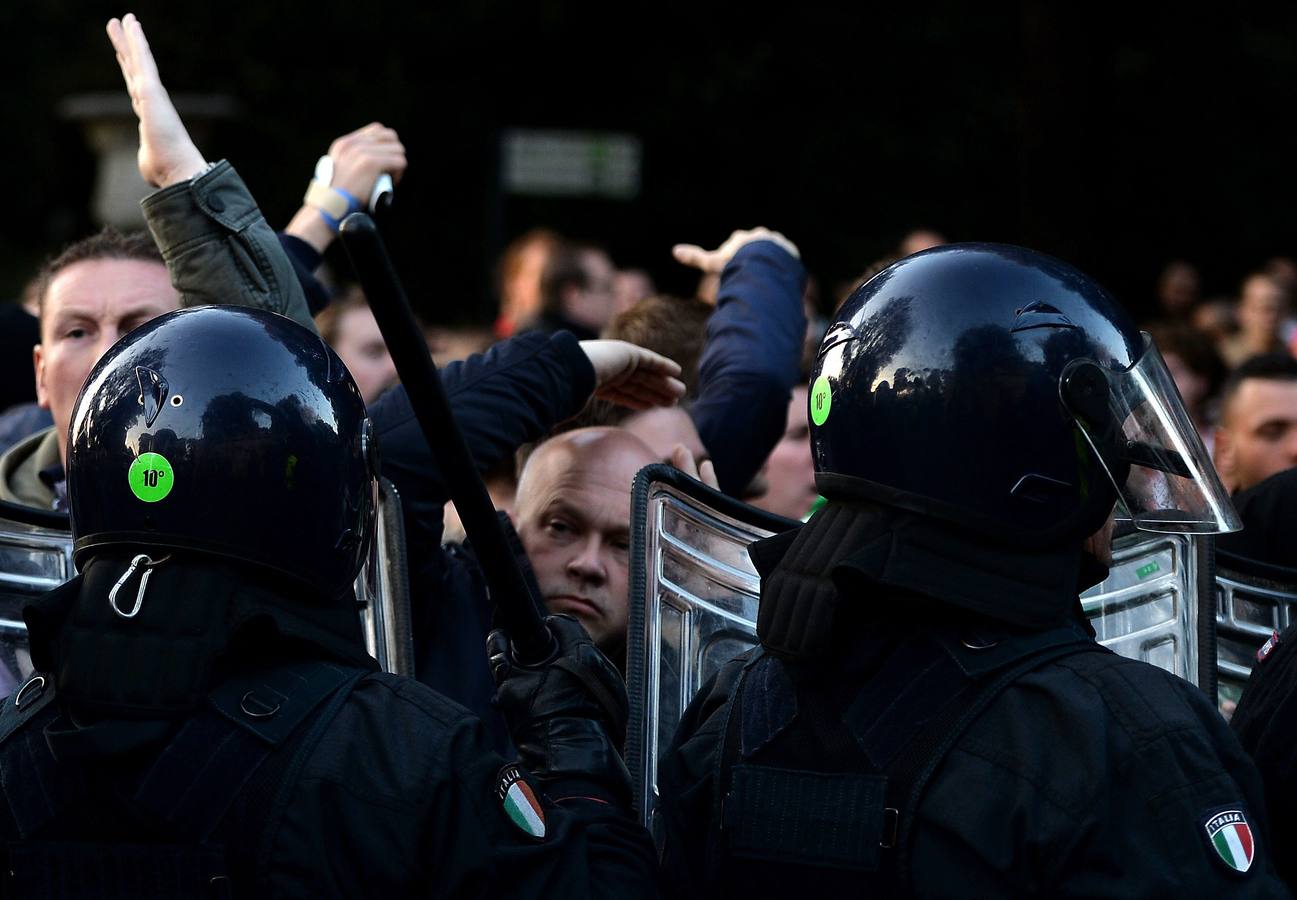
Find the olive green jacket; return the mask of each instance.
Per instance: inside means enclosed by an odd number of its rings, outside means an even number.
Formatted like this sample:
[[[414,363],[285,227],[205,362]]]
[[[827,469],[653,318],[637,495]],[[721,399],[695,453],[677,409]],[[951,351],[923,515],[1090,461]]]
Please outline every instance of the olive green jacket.
[[[273,229],[268,225],[244,183],[228,161],[221,161],[188,181],[158,191],[141,201],[146,222],[161,252],[182,307],[223,304],[262,308],[285,315],[315,331],[301,284]],[[0,499],[46,509],[55,507],[55,491],[38,476],[40,471],[59,462],[56,436],[51,426],[16,444],[0,457]]]

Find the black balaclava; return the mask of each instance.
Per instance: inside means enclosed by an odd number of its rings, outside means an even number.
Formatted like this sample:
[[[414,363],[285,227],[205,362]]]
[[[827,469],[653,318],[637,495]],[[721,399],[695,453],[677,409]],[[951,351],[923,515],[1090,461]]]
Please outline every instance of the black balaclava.
[[[831,647],[840,603],[906,603],[908,598],[929,613],[939,614],[942,607],[962,616],[970,614],[1020,629],[1042,630],[1067,622],[1076,615],[1078,586],[1083,580],[1082,544],[1049,550],[1014,548],[952,527],[930,518],[868,502],[830,500],[808,523],[797,530],[754,544],[750,554],[763,576],[757,631],[764,648],[773,655],[792,660],[813,660]],[[1096,572],[1085,571],[1086,580]]]
[[[76,739],[63,744],[93,745],[86,752],[101,753],[130,747],[168,733],[176,720],[188,716],[217,682],[221,672],[254,653],[323,655],[348,664],[374,669],[378,666],[366,652],[354,601],[349,595],[332,601],[250,567],[206,556],[133,547],[95,555],[77,577],[28,606],[24,612],[30,633],[32,661],[38,671],[52,673],[61,703],[70,715]],[[153,565],[131,563],[140,554],[145,554]],[[108,597],[121,580],[114,604]]]

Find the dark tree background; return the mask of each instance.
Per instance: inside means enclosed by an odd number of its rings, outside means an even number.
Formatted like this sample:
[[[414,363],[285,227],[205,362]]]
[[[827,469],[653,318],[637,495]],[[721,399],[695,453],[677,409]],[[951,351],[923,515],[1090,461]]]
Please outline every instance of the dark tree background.
[[[943,1],[907,8],[789,3],[779,15],[757,14],[755,6],[660,3],[649,6],[479,0],[180,4],[146,0],[135,4],[171,91],[227,93],[242,105],[239,118],[218,125],[201,149],[234,160],[273,223],[282,226],[296,208],[316,158],[334,136],[376,118],[399,129],[412,162],[391,223],[394,249],[420,311],[439,321],[490,318],[492,263],[505,240],[538,223],[606,244],[620,264],[646,266],[668,289],[687,290],[693,281],[669,261],[669,246],[680,239],[714,245],[739,225],[766,224],[789,233],[827,289],[889,252],[904,231],[924,223],[956,239],[1015,241],[1060,255],[1099,277],[1131,305],[1147,311],[1156,274],[1168,258],[1185,257],[1202,267],[1207,293],[1231,292],[1245,272],[1275,254],[1297,254],[1289,221],[1294,202],[1292,110],[1297,107],[1297,8],[1274,13],[1226,10],[1190,17],[1183,6],[1095,5],[1069,10],[1028,2],[986,10]],[[121,88],[102,23],[129,8],[87,0],[17,1],[0,6],[0,33],[7,35],[5,89],[0,96],[9,213],[0,225],[0,290],[11,297],[43,254],[86,231],[94,162],[76,125],[58,120],[56,103],[67,94]],[[631,202],[507,198],[497,189],[499,132],[517,126],[630,131],[643,140],[643,191]]]

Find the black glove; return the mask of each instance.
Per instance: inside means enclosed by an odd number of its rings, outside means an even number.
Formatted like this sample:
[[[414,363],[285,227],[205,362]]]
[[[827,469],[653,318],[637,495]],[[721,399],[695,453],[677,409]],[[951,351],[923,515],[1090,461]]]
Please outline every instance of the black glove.
[[[502,630],[494,630],[487,639],[487,652],[498,689],[493,702],[506,720],[519,755],[519,762],[544,784],[565,781],[596,784],[611,792],[613,799],[628,803],[630,792],[629,776],[618,751],[624,737],[628,713],[628,700],[620,673],[594,645],[582,626],[569,615],[547,617],[547,623],[559,646],[555,657],[537,667],[521,667],[514,659],[508,638]]]

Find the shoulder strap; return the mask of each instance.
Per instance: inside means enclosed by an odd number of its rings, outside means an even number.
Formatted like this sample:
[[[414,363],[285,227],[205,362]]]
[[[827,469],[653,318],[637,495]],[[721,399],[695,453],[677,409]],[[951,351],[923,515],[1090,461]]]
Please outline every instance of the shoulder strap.
[[[362,671],[320,661],[290,665],[226,680],[209,695],[209,704],[179,730],[141,781],[133,797],[136,806],[143,809],[174,833],[183,833],[197,841],[206,841],[246,783],[277,747],[281,746],[325,699],[358,681]]]
[[[53,679],[41,673],[35,673],[12,694],[0,701],[0,747],[4,744],[20,727],[46,707],[55,698]]]
[[[271,854],[279,827],[304,767],[357,685],[372,673],[362,670],[349,670],[345,679],[334,691],[306,728],[299,730],[290,741],[277,749],[245,783],[236,802],[232,804],[215,834],[225,846],[237,883],[249,885],[266,876],[272,865]]]
[[[1084,652],[1112,652],[1077,630],[1065,627],[1012,642],[998,653],[999,661],[988,655],[986,663],[975,662],[969,667],[966,654],[956,655],[964,658],[966,668],[980,670],[949,703],[910,740],[888,765],[888,815],[892,821],[889,848],[895,852],[884,854],[883,873],[884,883],[909,887],[909,854],[914,825],[923,795],[934,773],[947,754],[966,730],[1003,691],[1022,676],[1060,658]]]

